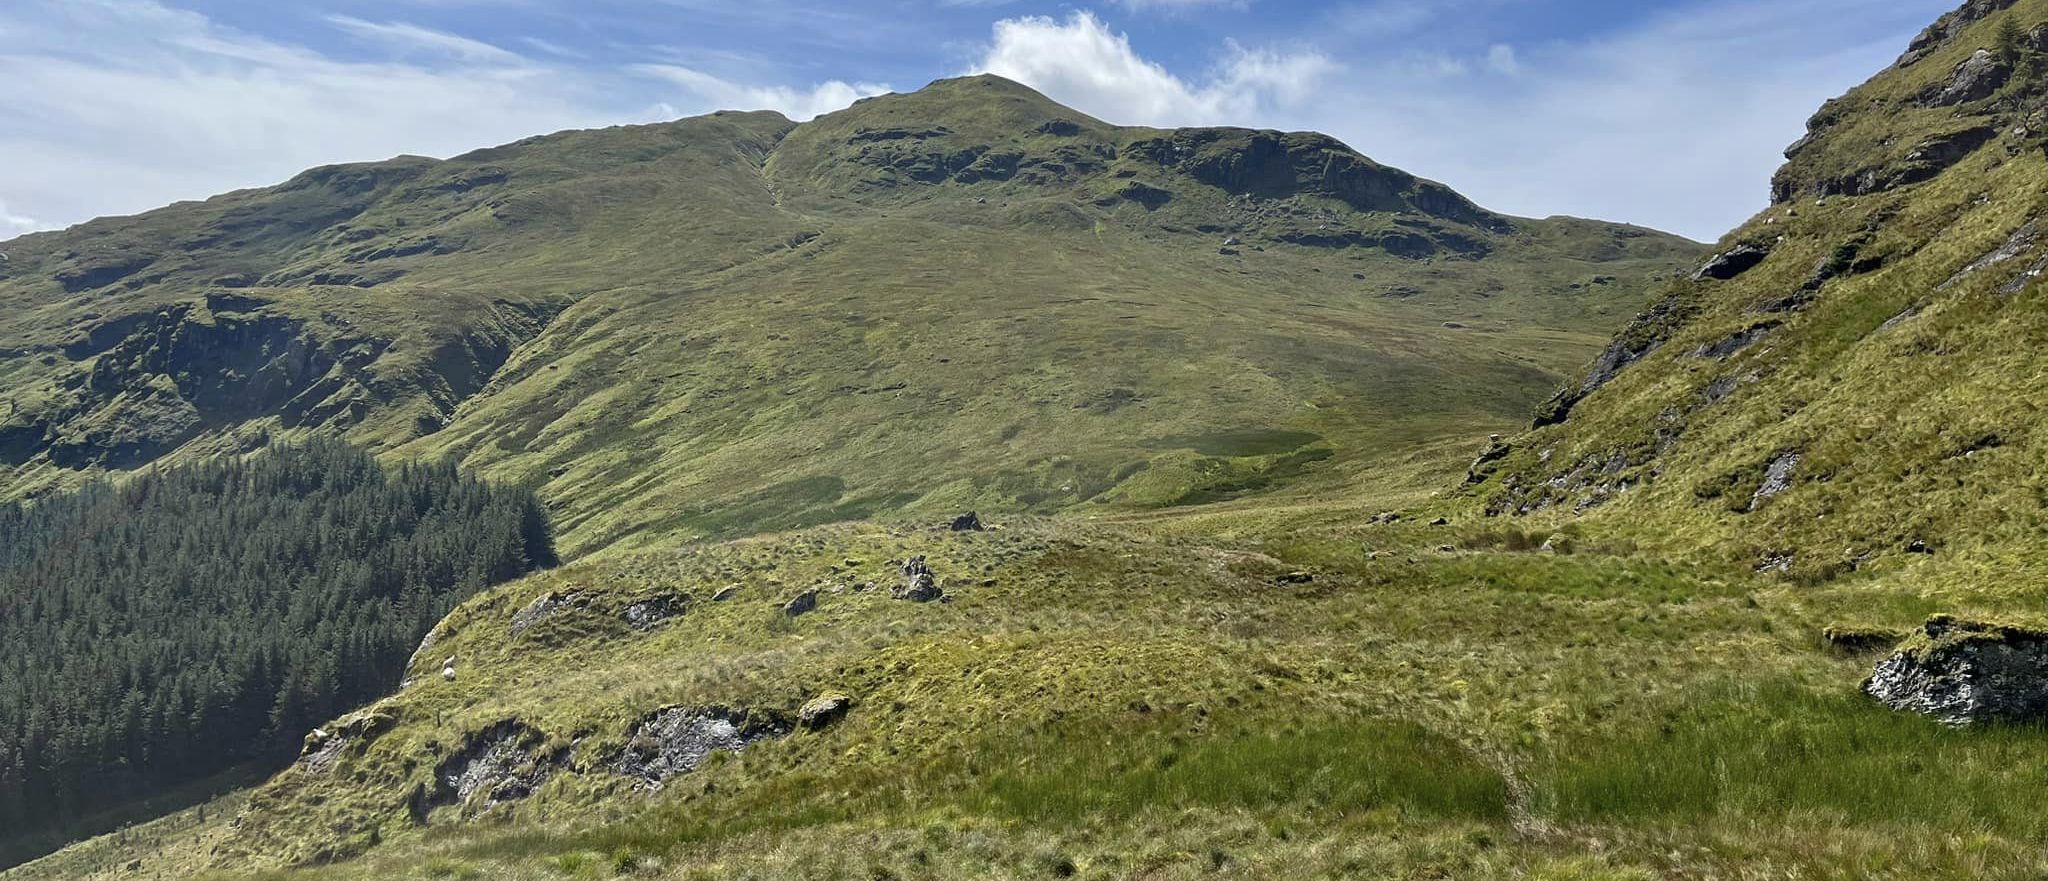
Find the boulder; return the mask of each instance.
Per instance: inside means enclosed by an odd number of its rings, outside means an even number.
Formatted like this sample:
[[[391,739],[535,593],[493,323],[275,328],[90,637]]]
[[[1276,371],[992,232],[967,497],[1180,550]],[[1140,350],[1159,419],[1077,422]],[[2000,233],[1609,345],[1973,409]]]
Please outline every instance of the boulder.
[[[781,609],[786,616],[793,618],[812,611],[816,608],[819,591],[813,587],[800,593],[785,603]]]
[[[1986,721],[2024,722],[2048,718],[2048,631],[2009,625],[1964,620],[1944,615],[1930,618],[1919,632],[1900,644],[1894,653],[1882,660],[1863,684],[1863,692],[1895,709],[1919,713],[1957,726]]]
[[[714,602],[724,602],[729,600],[736,596],[742,586],[738,584],[731,584],[717,591],[712,598]]]
[[[808,701],[800,707],[797,717],[798,724],[805,729],[816,730],[828,726],[842,718],[854,705],[854,699],[846,694],[835,692],[828,692]]]
[[[451,655],[445,660],[441,673],[442,678],[446,681],[453,681],[456,677],[456,667],[457,657]]]
[[[923,555],[917,555],[912,557],[902,565],[903,582],[891,590],[893,598],[922,603],[941,599],[944,595]]]
[[[953,532],[984,531],[985,527],[975,512],[967,512],[951,521],[949,528]]]

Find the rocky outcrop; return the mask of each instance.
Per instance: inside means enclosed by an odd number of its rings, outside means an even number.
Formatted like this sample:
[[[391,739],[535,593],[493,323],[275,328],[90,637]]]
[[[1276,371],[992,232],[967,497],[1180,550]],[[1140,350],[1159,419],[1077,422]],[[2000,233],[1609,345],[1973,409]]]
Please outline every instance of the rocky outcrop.
[[[294,767],[309,773],[328,773],[345,754],[360,753],[362,747],[399,721],[396,706],[381,702],[345,716],[324,728],[313,729],[304,739],[301,754]]]
[[[565,611],[589,607],[590,599],[583,594],[550,591],[539,596],[515,613],[510,622],[510,634],[515,635],[523,633],[543,620]]]
[[[628,605],[621,613],[622,620],[635,630],[644,631],[651,630],[684,613],[688,607],[688,598],[677,595],[668,594],[636,601]]]
[[[1503,442],[1501,434],[1493,434],[1485,447],[1468,468],[1465,483],[1469,486],[1484,482],[1491,473],[1490,466],[1504,458],[1512,452],[1513,446]]]
[[[2020,627],[1962,620],[1947,616],[1936,616],[1880,663],[1862,686],[1865,693],[1895,709],[1923,714],[1955,726],[1988,721],[2026,722],[2048,718],[2048,632]]]
[[[954,519],[949,526],[950,530],[956,532],[983,531],[985,528],[976,512],[969,512]]]
[[[1957,67],[1949,79],[1919,99],[1923,105],[1933,107],[1946,107],[1988,98],[1999,90],[2011,76],[2013,68],[1988,49],[1979,49]]]
[[[1915,64],[1937,51],[1966,27],[1995,13],[2011,7],[2018,0],[1969,0],[1959,8],[1944,15],[1914,38],[1896,63],[1896,67],[1905,68]]]
[[[423,824],[434,807],[460,806],[466,817],[505,803],[525,799],[562,768],[567,751],[548,749],[545,735],[517,720],[504,720],[470,736],[463,747],[436,765],[432,786],[415,792],[410,809],[415,822]]]
[[[1768,465],[1762,483],[1754,493],[1747,509],[1754,512],[1767,500],[1788,491],[1792,485],[1793,479],[1802,460],[1802,455],[1797,451],[1789,451],[1778,454]]]
[[[766,738],[785,736],[790,726],[771,716],[717,707],[690,707],[676,706],[659,709],[637,722],[629,733],[629,742],[609,763],[613,773],[635,779],[640,787],[656,791],[672,778],[697,770],[715,751],[741,751],[750,744]]]
[[[892,596],[897,599],[921,603],[942,599],[944,595],[935,576],[923,555],[917,555],[904,562],[901,567],[903,581],[892,589]]]
[[[1564,422],[1576,405],[1610,382],[1624,370],[1654,353],[1696,312],[1696,304],[1681,290],[1675,290],[1635,318],[1600,354],[1579,383],[1562,388],[1538,408],[1533,426],[1539,428]]]
[[[1762,263],[1770,253],[1767,247],[1754,244],[1742,244],[1712,257],[1693,274],[1694,281],[1732,279]]]

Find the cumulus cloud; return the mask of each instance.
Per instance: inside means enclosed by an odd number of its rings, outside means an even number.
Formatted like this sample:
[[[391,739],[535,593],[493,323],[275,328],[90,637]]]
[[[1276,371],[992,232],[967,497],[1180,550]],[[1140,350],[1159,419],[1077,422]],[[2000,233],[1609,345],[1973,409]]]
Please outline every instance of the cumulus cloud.
[[[888,85],[868,83],[851,83],[835,80],[825,82],[805,90],[782,86],[750,86],[729,81],[691,68],[668,64],[635,65],[635,70],[680,86],[690,94],[721,109],[744,110],[774,110],[800,122],[846,107],[856,100],[890,92]]]
[[[1082,11],[1062,20],[1031,16],[999,22],[977,70],[1008,76],[1110,122],[1157,125],[1255,125],[1327,131],[1378,159],[1445,181],[1489,207],[1518,214],[1564,214],[1629,220],[1709,240],[1763,206],[1769,175],[1813,108],[1882,68],[1926,15],[1914,9],[1873,11],[1860,0],[1702,0],[1650,18],[1627,30],[1527,47],[1483,43],[1466,54],[1433,50],[1348,53],[1344,64],[1317,50],[1251,50],[1226,42],[1221,60],[1205,79],[1190,82],[1149,59],[1096,17]],[[1446,0],[1375,0],[1343,7],[1330,22],[1349,37],[1406,33],[1437,20]],[[1828,45],[1816,47],[1818,32],[1831,34]]]
[[[1340,66],[1315,52],[1286,53],[1227,44],[1225,58],[1200,83],[1190,82],[1137,54],[1126,35],[1113,31],[1092,13],[1082,11],[1063,19],[1035,16],[1004,20],[994,26],[992,42],[972,72],[994,74],[1026,83],[1084,112],[1123,124],[1173,125],[1243,123],[1262,116],[1268,107],[1300,104]]]

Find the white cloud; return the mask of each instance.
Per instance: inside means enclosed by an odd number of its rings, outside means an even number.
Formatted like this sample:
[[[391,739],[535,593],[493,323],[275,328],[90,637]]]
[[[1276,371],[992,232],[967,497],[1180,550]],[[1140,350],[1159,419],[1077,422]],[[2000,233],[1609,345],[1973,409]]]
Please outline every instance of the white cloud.
[[[0,202],[0,239],[37,227],[147,210],[167,203],[282,181],[311,165],[382,159],[404,153],[443,156],[567,128],[651,121],[719,109],[729,101],[778,107],[803,116],[840,106],[877,87],[833,84],[807,91],[738,85],[713,78],[692,88],[619,70],[534,60],[467,38],[402,25],[336,24],[402,52],[398,61],[349,62],[309,48],[258,38],[150,0],[6,0],[0,3]]]
[[[4,202],[0,202],[0,240],[43,229],[46,226],[33,218],[11,213]]]
[[[522,59],[517,54],[487,43],[402,22],[376,23],[342,15],[330,15],[327,21],[352,35],[399,50],[445,55],[467,61],[503,64],[518,64]]]
[[[1566,214],[1632,221],[1710,240],[1762,207],[1779,152],[1818,105],[1882,68],[1931,12],[1892,8],[1873,12],[1863,0],[1700,0],[1626,30],[1581,40],[1520,47],[1496,43],[1465,57],[1433,50],[1354,54],[1341,64],[1319,51],[1250,51],[1226,43],[1224,60],[1201,83],[1191,83],[1141,55],[1128,40],[1085,11],[1062,20],[1031,16],[999,22],[978,70],[1008,76],[1110,122],[1156,125],[1255,125],[1327,131],[1379,160],[1445,181],[1490,208],[1520,214]],[[1437,20],[1449,0],[1374,0],[1345,7],[1328,23],[1349,38],[1406,33]]]
[[[1339,66],[1320,54],[1249,50],[1229,44],[1227,56],[1202,84],[1190,83],[1136,53],[1125,35],[1114,32],[1093,14],[1083,11],[1062,20],[1037,16],[1003,20],[994,26],[993,41],[973,72],[996,74],[1028,84],[1077,109],[1118,123],[1159,125],[1242,124],[1261,116],[1268,107],[1298,104],[1312,94]]]
[[[890,92],[888,85],[868,83],[849,83],[836,80],[824,82],[806,90],[780,86],[764,87],[739,84],[690,68],[671,64],[646,64],[633,66],[635,70],[680,86],[691,94],[720,109],[743,110],[774,110],[801,122],[845,107],[856,100]]]

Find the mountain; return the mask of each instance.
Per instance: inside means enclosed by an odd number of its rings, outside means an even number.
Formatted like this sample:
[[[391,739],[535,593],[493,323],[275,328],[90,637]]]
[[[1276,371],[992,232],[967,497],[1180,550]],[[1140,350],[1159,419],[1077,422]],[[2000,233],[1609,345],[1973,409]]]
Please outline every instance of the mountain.
[[[310,732],[294,765],[258,785],[11,870],[6,881],[88,877],[549,878],[2037,878],[2048,817],[2036,807],[2048,734],[2038,725],[1954,725],[1872,701],[1865,683],[1943,650],[1994,662],[1933,684],[2037,691],[2044,660],[2032,430],[2041,248],[2029,226],[2047,190],[2037,114],[2048,0],[1971,1],[1916,40],[1899,64],[1823,110],[1775,183],[1776,203],[1712,250],[1592,222],[1503,218],[1309,134],[1111,129],[996,79],[967,79],[869,102],[770,137],[758,162],[734,160],[730,202],[706,196],[687,213],[727,236],[788,218],[796,231],[687,285],[583,293],[428,433],[386,444],[396,454],[455,452],[486,473],[541,482],[581,557],[473,596],[433,627],[392,694]],[[1604,307],[1642,311],[1615,334],[1585,339]],[[2020,620],[1962,627],[1943,610]],[[1096,461],[1143,463],[1090,483]]]
[[[2045,570],[2039,537],[2048,520],[2036,473],[2048,443],[2040,428],[2039,358],[2048,290],[2037,282],[2048,265],[2047,79],[2042,73],[2048,14],[2039,2],[1974,0],[1926,30],[1892,68],[1820,109],[1774,179],[1771,206],[1720,241],[1716,256],[1677,282],[1612,342],[1590,371],[1545,406],[1535,432],[1516,440],[1478,489],[1493,514],[1541,521],[1561,511],[1584,511],[1586,520],[1680,553],[1816,582],[1896,584],[1922,596],[1975,608],[2031,605],[2011,591]]]
[[[552,507],[568,555],[890,514],[1152,508],[1230,497],[1318,473],[1328,486],[1378,479],[1385,458],[1510,427],[1637,306],[1649,281],[1696,260],[1700,247],[1672,236],[1612,223],[1508,218],[1319,135],[1228,129],[1154,130],[1109,126],[998,77],[971,77],[867,101],[799,126],[771,113],[723,113],[665,124],[562,133],[438,161],[416,158],[316,169],[279,186],[13,240],[0,267],[0,390],[8,399],[0,489],[17,496],[53,491],[93,475],[329,431],[399,457],[453,455],[482,476],[536,487]]]

